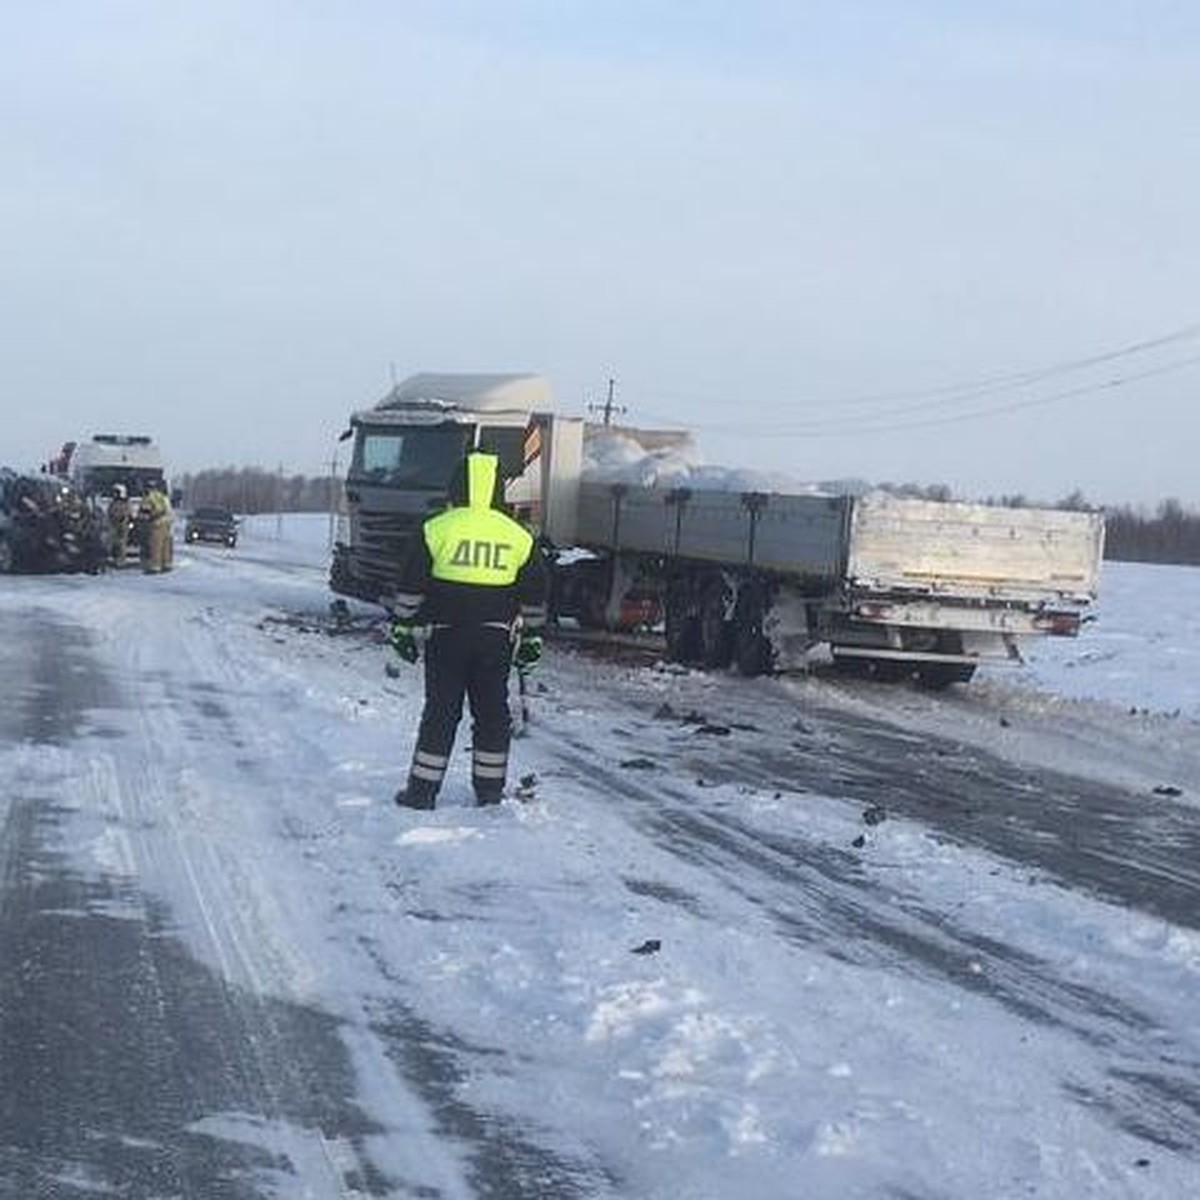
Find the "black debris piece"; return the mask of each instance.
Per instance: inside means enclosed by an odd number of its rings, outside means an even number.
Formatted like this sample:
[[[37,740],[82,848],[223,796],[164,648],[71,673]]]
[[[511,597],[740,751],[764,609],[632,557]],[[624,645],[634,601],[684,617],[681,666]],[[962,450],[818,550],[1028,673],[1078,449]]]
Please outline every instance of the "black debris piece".
[[[861,834],[852,840],[851,844],[854,848],[859,849],[863,848],[866,843],[865,835]]]
[[[1174,785],[1156,785],[1152,790],[1154,794],[1169,797],[1176,797],[1182,795],[1182,789]]]
[[[706,723],[699,726],[695,732],[701,735],[724,736],[729,736],[731,732],[730,726],[711,723]]]
[[[656,953],[661,949],[661,941],[658,939],[647,939],[638,946],[632,949],[630,953],[641,955],[648,955]]]
[[[869,826],[875,826],[882,823],[887,817],[886,811],[882,806],[874,805],[863,811],[863,822]]]
[[[647,758],[641,757],[637,757],[621,761],[620,766],[625,769],[638,770],[650,770],[657,769],[657,764],[653,761]]]
[[[668,702],[663,702],[653,714],[653,718],[657,720],[666,720],[675,719],[677,715],[674,709]]]
[[[514,792],[515,798],[523,803],[536,799],[537,789],[539,778],[535,772],[529,772],[520,776]]]

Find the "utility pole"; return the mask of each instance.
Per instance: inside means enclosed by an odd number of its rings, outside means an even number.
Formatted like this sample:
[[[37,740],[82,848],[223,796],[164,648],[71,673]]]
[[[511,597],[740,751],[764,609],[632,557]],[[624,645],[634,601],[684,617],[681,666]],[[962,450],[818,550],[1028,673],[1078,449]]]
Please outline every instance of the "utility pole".
[[[331,552],[335,542],[337,503],[338,455],[337,443],[335,443],[329,465],[328,501],[329,505],[328,548]]]
[[[613,413],[625,413],[626,409],[622,406],[618,406],[614,404],[615,381],[611,376],[608,382],[607,398],[603,405],[596,403],[587,404],[588,411],[593,412],[598,411],[602,412],[603,418],[602,422],[604,426],[611,426]]]
[[[283,534],[283,487],[284,467],[280,461],[276,478],[276,540],[282,540]]]

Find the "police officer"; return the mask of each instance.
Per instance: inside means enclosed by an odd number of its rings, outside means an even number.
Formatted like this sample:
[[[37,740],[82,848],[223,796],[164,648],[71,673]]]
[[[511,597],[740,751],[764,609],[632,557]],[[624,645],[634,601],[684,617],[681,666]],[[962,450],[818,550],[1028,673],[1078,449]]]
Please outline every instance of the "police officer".
[[[528,672],[536,665],[541,651],[540,630],[545,620],[545,572],[531,533],[503,510],[499,463],[495,454],[469,453],[452,489],[451,507],[426,520],[401,573],[400,587],[393,599],[392,645],[403,659],[414,663],[419,655],[414,626],[428,626],[429,635],[425,645],[425,703],[406,788],[395,795],[397,805],[431,810],[446,772],[465,698],[469,703],[473,723],[472,784],[479,805],[499,804],[505,786],[511,728],[508,700],[508,680],[515,636],[517,669]]]

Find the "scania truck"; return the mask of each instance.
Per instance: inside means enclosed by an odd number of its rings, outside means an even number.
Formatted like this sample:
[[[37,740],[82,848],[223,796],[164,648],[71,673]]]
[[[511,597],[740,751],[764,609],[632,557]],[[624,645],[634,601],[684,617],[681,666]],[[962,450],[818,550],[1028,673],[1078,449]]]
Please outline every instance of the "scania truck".
[[[507,502],[541,535],[552,577],[551,614],[593,628],[661,627],[669,659],[756,674],[795,665],[822,644],[843,669],[882,677],[913,675],[931,687],[968,681],[982,660],[1019,660],[1021,642],[1037,636],[1074,636],[1096,599],[1103,548],[1103,519],[1100,513],[910,499],[874,491],[859,495],[797,491],[743,491],[621,482],[587,468],[596,438],[631,437],[649,453],[687,437],[686,431],[620,429],[554,413],[549,386],[539,375],[418,375],[399,384],[373,408],[353,414],[344,436],[354,441],[345,483],[346,512],[331,564],[331,587],[342,595],[386,603],[403,556],[426,516],[445,505],[452,473],[466,450],[482,447],[499,455]]]

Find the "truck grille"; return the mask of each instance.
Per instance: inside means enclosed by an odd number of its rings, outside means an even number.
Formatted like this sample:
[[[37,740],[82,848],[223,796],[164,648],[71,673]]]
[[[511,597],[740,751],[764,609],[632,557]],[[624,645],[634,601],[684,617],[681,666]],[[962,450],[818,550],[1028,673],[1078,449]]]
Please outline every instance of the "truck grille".
[[[414,537],[418,535],[421,517],[416,514],[365,510],[360,508],[353,521],[354,541],[349,545],[338,545],[331,574],[331,587],[340,593],[371,601],[395,591],[401,570]]]

